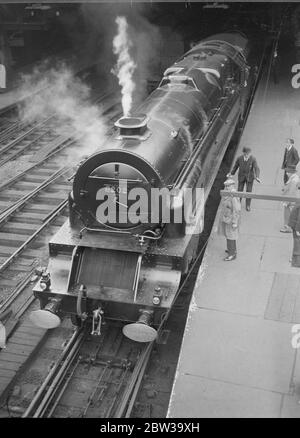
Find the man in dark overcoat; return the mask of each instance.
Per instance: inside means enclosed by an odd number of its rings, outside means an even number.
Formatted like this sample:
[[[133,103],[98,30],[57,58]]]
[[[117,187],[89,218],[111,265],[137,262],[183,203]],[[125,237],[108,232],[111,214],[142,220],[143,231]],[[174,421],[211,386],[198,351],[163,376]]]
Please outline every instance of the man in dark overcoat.
[[[286,169],[290,167],[295,167],[298,165],[299,161],[299,155],[297,150],[294,145],[294,141],[292,138],[288,138],[286,142],[283,160],[282,167],[284,171],[284,185],[288,181],[288,177],[289,178],[287,174]]]
[[[254,179],[260,182],[259,178],[260,170],[257,164],[257,161],[255,157],[251,155],[251,149],[248,147],[244,147],[242,151],[244,153],[238,157],[232,170],[228,176],[229,177],[235,174],[235,173],[239,168],[238,177],[238,191],[243,191],[246,184],[246,192],[252,192],[253,185]],[[250,211],[251,198],[246,198],[246,210]]]

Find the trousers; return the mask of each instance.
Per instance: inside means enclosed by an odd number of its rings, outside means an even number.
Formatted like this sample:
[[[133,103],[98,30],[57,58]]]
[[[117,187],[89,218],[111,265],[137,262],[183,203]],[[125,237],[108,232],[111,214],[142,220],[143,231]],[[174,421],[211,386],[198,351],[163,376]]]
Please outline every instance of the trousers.
[[[244,187],[246,184],[246,192],[252,192],[253,185],[253,181],[247,181],[246,178],[243,180],[239,180],[238,183],[238,191],[244,191]],[[251,199],[250,198],[246,198],[246,206],[250,207],[251,201]],[[242,199],[239,200],[242,201]]]
[[[293,232],[293,250],[292,259],[292,263],[291,263],[293,267],[300,267],[300,236],[297,236],[297,235],[294,229]]]
[[[286,206],[284,206],[284,225],[287,226],[288,226],[290,216],[292,207]]]
[[[228,254],[229,256],[234,255],[237,253],[236,242],[236,240],[229,239],[225,239],[227,240],[227,246]]]

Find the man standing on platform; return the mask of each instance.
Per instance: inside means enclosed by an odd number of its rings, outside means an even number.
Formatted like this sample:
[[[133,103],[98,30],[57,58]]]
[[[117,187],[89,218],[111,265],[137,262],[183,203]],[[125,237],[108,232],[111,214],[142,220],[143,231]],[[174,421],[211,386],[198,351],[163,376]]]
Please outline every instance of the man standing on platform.
[[[290,214],[289,222],[288,224],[291,229],[292,229],[293,233],[293,252],[292,256],[291,263],[293,267],[300,267],[300,199],[293,208]]]
[[[223,197],[221,201],[220,208],[221,212],[218,227],[218,233],[226,238],[227,248],[225,251],[227,255],[224,261],[231,261],[237,258],[237,250],[236,241],[238,238],[239,233],[240,213],[241,208],[239,199],[230,195],[230,191],[231,192],[235,191],[235,181],[231,179],[227,179],[224,183],[224,190],[228,191],[228,195]]]
[[[283,188],[282,191],[285,196],[294,197],[299,197],[299,191],[298,191],[300,180],[299,176],[297,175],[295,166],[291,166],[286,168],[286,172],[288,177],[288,179]],[[284,223],[283,228],[281,228],[280,232],[288,233],[293,232],[289,225],[291,211],[296,204],[292,202],[283,202],[284,210]]]
[[[288,180],[288,177],[286,169],[291,166],[296,168],[296,167],[299,162],[299,157],[297,149],[294,146],[294,141],[292,138],[288,138],[286,143],[284,155],[283,159],[282,168],[284,171],[284,184],[286,184]]]
[[[260,183],[259,176],[260,171],[259,169],[256,158],[250,154],[252,150],[248,147],[244,147],[242,151],[243,155],[239,156],[236,161],[231,173],[227,175],[229,178],[234,175],[238,168],[239,169],[238,176],[238,191],[243,191],[246,184],[246,192],[252,192],[252,190],[254,179]],[[251,198],[246,198],[246,210],[250,211]]]

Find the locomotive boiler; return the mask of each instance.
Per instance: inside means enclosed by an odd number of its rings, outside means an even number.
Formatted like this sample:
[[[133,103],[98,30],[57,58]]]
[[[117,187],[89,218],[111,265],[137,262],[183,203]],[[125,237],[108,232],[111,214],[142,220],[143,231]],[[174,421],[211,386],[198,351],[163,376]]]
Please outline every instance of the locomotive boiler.
[[[130,116],[120,118],[115,124],[115,130],[102,148],[81,164],[76,173],[69,199],[69,219],[49,243],[50,258],[48,268],[34,288],[34,294],[41,302],[41,309],[32,313],[31,318],[39,327],[52,328],[60,325],[60,315],[69,314],[76,325],[88,319],[92,321],[92,333],[99,334],[103,319],[112,319],[124,322],[123,333],[132,340],[144,342],[155,340],[157,329],[174,302],[181,282],[196,254],[200,234],[203,228],[203,209],[226,149],[244,114],[255,69],[251,59],[248,39],[238,32],[213,35],[195,46],[165,72],[159,86]],[[184,196],[188,188],[192,196]]]

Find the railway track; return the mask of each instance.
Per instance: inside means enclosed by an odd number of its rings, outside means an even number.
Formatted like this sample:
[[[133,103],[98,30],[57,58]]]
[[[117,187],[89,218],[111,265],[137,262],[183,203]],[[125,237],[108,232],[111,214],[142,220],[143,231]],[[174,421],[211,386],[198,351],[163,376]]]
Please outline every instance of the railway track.
[[[17,105],[12,105],[11,107],[0,110],[0,135],[1,135],[6,131],[13,130],[15,126],[16,127],[19,122],[17,113],[18,113],[17,109]]]
[[[101,338],[90,335],[90,329],[87,325],[77,329],[72,335],[67,329],[67,323],[65,319],[59,328],[38,335],[33,332],[33,336],[38,340],[37,345],[33,352],[33,358],[29,359],[19,378],[15,382],[14,389],[8,397],[6,403],[9,411],[13,411],[16,416],[40,418],[60,417],[119,418],[127,418],[131,416],[140,387],[153,349],[156,343],[142,344],[130,340],[122,335],[122,324],[109,321],[102,326]],[[204,245],[184,282],[177,294],[184,296],[194,283],[202,254]],[[30,397],[24,393],[29,381],[33,388]],[[164,326],[169,317],[169,313],[160,326],[159,333],[163,335]],[[68,336],[68,340],[61,338],[61,330]],[[25,325],[25,330],[34,330]],[[32,301],[27,307],[32,309]]]
[[[60,133],[60,129],[59,128],[61,124],[55,115],[52,115],[48,117],[29,123],[23,122],[18,120],[6,129],[0,132],[0,167],[21,155],[31,155],[41,151],[51,151],[58,145],[71,140],[69,136]],[[101,103],[103,113],[110,109],[112,105],[111,100],[113,100],[113,93],[109,91],[99,95],[93,100],[92,104],[97,104]],[[117,105],[118,101],[115,99],[113,104]],[[93,91],[97,96],[97,90]]]
[[[7,130],[0,134],[0,167],[7,163],[7,162],[16,158],[23,153],[29,154],[47,146],[53,142],[59,136],[54,132],[57,125],[57,120],[56,122],[53,116],[38,122],[29,124],[21,123],[17,123],[18,126],[12,129]]]
[[[74,172],[74,165],[62,166],[67,160],[70,149],[80,156],[77,151],[80,147],[76,141],[65,137],[60,137],[50,149],[51,153],[47,155],[47,150],[44,157],[21,173],[0,185],[0,315],[4,323],[9,341],[9,347],[0,354],[0,394],[4,393],[32,353],[42,341],[45,331],[32,326],[27,319],[29,311],[33,310],[39,306],[32,293],[32,278],[37,280],[36,271],[41,273],[40,264],[47,265],[48,252],[46,243],[67,218],[67,196],[70,190],[71,184],[70,180]],[[120,113],[119,99],[110,99],[108,95],[103,108],[103,114],[109,119],[115,119]]]
[[[58,329],[46,332],[40,337],[38,345],[32,353],[33,358],[27,361],[27,365],[23,368],[22,373],[15,381],[14,389],[7,397],[6,401],[8,412],[12,412],[17,416],[39,418],[63,417],[114,418],[129,417],[143,376],[148,363],[153,344],[139,344],[128,339],[123,336],[120,324],[109,323],[103,327],[101,338],[91,336],[87,328],[79,328],[71,334],[71,330],[65,320]],[[28,337],[36,335],[29,332],[29,327],[25,326],[28,332]],[[28,384],[31,390],[30,395],[24,393],[28,388]],[[20,394],[16,388],[22,388]]]
[[[125,416],[126,410],[139,375],[143,371],[149,357],[150,346],[134,343],[123,336],[120,326],[108,323],[100,339],[89,336],[87,330],[81,329],[76,330],[56,363],[52,368],[24,413],[22,417],[66,417],[70,416],[81,417],[110,418],[119,418]]]

